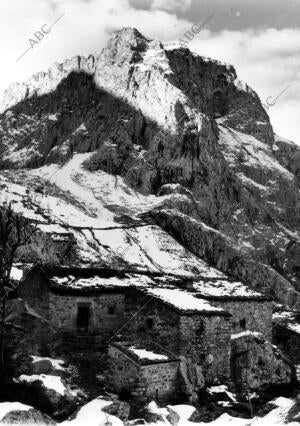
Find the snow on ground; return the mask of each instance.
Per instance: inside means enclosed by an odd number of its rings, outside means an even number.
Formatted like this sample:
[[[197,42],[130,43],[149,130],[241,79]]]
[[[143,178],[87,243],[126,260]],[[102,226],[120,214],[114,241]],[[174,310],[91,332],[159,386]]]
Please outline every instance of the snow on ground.
[[[275,143],[282,142],[286,143],[286,144],[290,145],[295,148],[299,149],[299,146],[294,142],[283,137],[276,134],[274,135],[275,137]]]
[[[160,354],[144,349],[137,348],[134,346],[130,346],[132,347],[128,347],[128,351],[129,351],[135,354],[139,359],[143,359],[159,361],[166,361],[169,359],[166,355]]]
[[[179,417],[179,421],[177,426],[299,426],[299,422],[287,422],[288,413],[295,404],[293,400],[282,397],[278,397],[271,402],[275,408],[263,417],[256,417],[252,419],[246,419],[233,417],[226,413],[211,422],[192,422],[188,420],[196,409],[190,405],[171,405],[161,408],[153,401],[148,404],[147,409],[150,413],[157,414],[163,419],[156,422],[146,423],[150,426],[173,426],[167,419],[168,414],[172,411],[177,413]],[[99,397],[81,407],[73,420],[67,420],[58,424],[61,426],[97,426],[101,425],[124,426],[123,422],[115,416],[106,413],[102,410],[113,402]],[[27,411],[34,408],[17,402],[4,402],[0,404],[0,420],[12,411]],[[135,426],[141,426],[145,424],[134,421]]]
[[[223,153],[226,159],[231,166],[235,166],[238,159],[241,149],[244,156],[243,163],[244,165],[261,169],[268,169],[285,179],[290,181],[294,179],[294,177],[289,171],[279,164],[279,162],[273,157],[272,152],[269,146],[259,141],[252,136],[236,131],[231,128],[220,125],[219,128],[220,134],[219,139],[219,143],[222,147]]]
[[[59,424],[62,426],[98,426],[106,424],[112,426],[124,426],[124,424],[121,420],[114,416],[106,413],[102,411],[104,407],[109,406],[112,402],[103,399],[100,397],[93,400],[87,404],[82,407],[78,412],[74,420],[68,420]]]
[[[15,411],[28,411],[32,409],[33,409],[33,407],[17,402],[1,402],[0,405],[0,421],[9,413]]]
[[[17,266],[12,266],[10,276],[10,278],[16,281],[20,281],[22,279],[23,275],[23,269],[19,268],[15,267]]]
[[[159,200],[154,196],[144,196],[133,190],[126,185],[121,177],[111,175],[102,171],[90,172],[83,167],[83,163],[91,157],[94,153],[88,153],[84,154],[75,154],[71,160],[61,167],[57,165],[44,166],[38,169],[31,170],[29,175],[42,177],[62,190],[68,192],[85,207],[89,213],[86,217],[82,216],[79,220],[70,213],[70,220],[69,224],[73,226],[91,226],[95,228],[103,228],[112,226],[116,226],[114,208],[121,206],[122,213],[136,214],[148,210],[150,204],[158,204]],[[68,211],[65,211],[65,216],[68,216]],[[57,205],[53,210],[57,210]]]
[[[159,48],[153,49],[150,48],[146,50],[146,52],[142,55],[143,57],[143,61],[136,66],[140,71],[147,71],[153,69],[154,66],[158,66],[164,73],[165,74],[173,74],[173,72],[170,67],[168,59],[164,50],[165,49],[157,49]]]
[[[38,188],[33,188],[33,184],[27,187],[20,184],[9,184],[7,179],[1,176],[1,183],[6,186],[1,192],[1,201],[12,202],[14,210],[20,212],[25,216],[38,222],[38,229],[48,235],[64,236],[71,232],[77,241],[79,257],[86,263],[108,262],[106,264],[126,263],[149,270],[165,272],[182,275],[205,274],[209,277],[223,277],[221,273],[212,268],[189,252],[158,226],[141,224],[140,226],[129,228],[116,220],[118,216],[126,214],[130,219],[158,205],[167,197],[144,196],[128,187],[121,177],[112,176],[101,171],[90,173],[82,168],[82,164],[91,154],[76,154],[72,160],[62,167],[55,164],[26,172],[33,181],[38,182]],[[38,180],[43,178],[58,186],[57,195],[49,195],[50,187],[44,186]],[[53,186],[50,193],[55,194]]]
[[[64,395],[66,388],[62,382],[60,377],[58,376],[54,376],[42,374],[38,375],[24,375],[26,374],[19,376],[20,377],[16,380],[19,382],[28,383],[32,383],[36,381],[40,381],[42,382],[44,387],[50,390],[52,390],[62,395]]]
[[[58,113],[54,114],[50,114],[49,113],[48,118],[50,121],[55,121],[53,122],[57,121],[58,117],[57,119],[58,115]]]
[[[50,362],[53,368],[57,370],[63,371],[66,369],[63,367],[64,361],[60,359],[54,359],[47,357],[41,357],[32,355],[31,358],[32,358],[32,362],[33,364],[41,361],[46,360]]]
[[[227,413],[223,414],[213,421],[209,422],[192,422],[188,420],[195,410],[194,406],[186,405],[176,405],[174,406],[170,405],[165,408],[160,408],[152,401],[148,406],[148,411],[160,415],[164,421],[159,421],[147,424],[150,426],[171,426],[171,423],[167,420],[168,412],[168,407],[179,415],[179,421],[176,426],[299,426],[299,422],[293,422],[287,423],[286,420],[288,413],[295,403],[294,401],[289,399],[280,397],[272,401],[275,407],[275,408],[264,417],[256,417],[252,419],[246,419],[233,417]],[[136,426],[141,426],[143,423],[135,423]]]
[[[240,172],[241,173],[236,173],[236,175],[246,187],[248,186],[253,188],[253,187],[261,191],[266,191],[270,192],[271,188],[260,184],[251,179]]]
[[[289,311],[285,311],[281,312],[278,312],[274,313],[272,318],[273,318],[274,325],[278,323],[279,324],[284,327],[285,327],[290,330],[296,332],[294,333],[300,334],[300,324],[295,318],[293,313]]]
[[[216,386],[212,386],[207,389],[208,393],[212,395],[213,394],[224,393],[229,397],[231,401],[235,402],[236,400],[236,398],[232,392],[228,391],[228,389],[226,385],[220,385]]]
[[[295,403],[291,400],[283,397],[279,397],[274,400],[274,403],[277,407],[266,415],[265,417],[261,418],[256,417],[250,424],[254,426],[293,426],[299,426],[299,422],[294,422],[286,423],[285,419],[286,419],[288,413]]]

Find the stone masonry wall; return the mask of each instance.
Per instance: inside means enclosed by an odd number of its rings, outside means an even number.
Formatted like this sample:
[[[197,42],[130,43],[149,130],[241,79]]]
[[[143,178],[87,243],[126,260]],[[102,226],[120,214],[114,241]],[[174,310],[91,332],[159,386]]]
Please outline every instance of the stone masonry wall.
[[[104,340],[110,337],[120,328],[123,323],[124,313],[124,295],[112,293],[110,294],[99,294],[95,296],[80,296],[68,295],[68,296],[50,293],[50,316],[53,327],[61,329],[64,332],[77,333],[76,325],[78,304],[90,304],[90,321],[88,330],[88,334],[100,334]],[[109,313],[109,308],[114,306],[114,313]]]
[[[17,292],[18,297],[24,299],[28,304],[34,310],[45,319],[49,319],[49,291],[45,279],[44,275],[38,270],[35,274],[28,274],[24,281],[19,285]]]
[[[231,343],[230,339],[232,324],[232,317],[211,316],[209,317],[194,315],[192,316],[182,316],[180,322],[180,354],[191,360],[197,365],[201,365],[206,384],[214,383],[215,381],[226,382],[230,377],[230,357]]]
[[[194,364],[202,366],[203,373],[206,380],[211,383],[217,378],[221,381],[227,380],[230,376],[230,349],[231,345],[230,340],[233,318],[220,316],[210,316],[192,315],[188,316],[175,311],[171,308],[160,302],[146,297],[134,294],[133,297],[126,298],[126,317],[132,319],[122,332],[124,340],[151,340],[156,342],[176,356],[183,356],[191,360]],[[146,323],[149,319],[153,320],[151,329]]]
[[[161,401],[172,401],[176,395],[177,387],[177,380],[179,361],[173,361],[148,365],[140,365],[118,349],[110,345],[109,349],[109,353],[111,360],[110,364],[111,376],[115,391],[119,392],[124,389],[131,393],[132,397],[137,397],[141,400],[150,400],[156,398]]]
[[[141,295],[136,292],[133,292],[126,295],[126,319],[129,321],[122,331],[122,340],[134,341],[141,340],[148,340],[157,342],[176,356],[179,354],[180,334],[179,330],[180,314],[173,310],[169,307],[153,298],[150,300],[148,296]]]
[[[131,359],[118,349],[110,345],[108,352],[110,359],[110,370],[111,378],[115,392],[119,392],[125,389],[130,393],[134,393],[138,386],[139,377],[141,373],[139,364]]]
[[[153,400],[155,397],[159,401],[163,401],[167,400],[171,401],[175,399],[176,394],[178,390],[178,373],[179,361],[171,361],[173,362],[156,364],[144,366],[141,369],[141,375],[137,391],[139,395],[143,398],[144,397]]]
[[[295,365],[300,365],[300,334],[293,331],[279,324],[276,324],[273,329],[273,339],[272,343],[276,345],[280,349],[282,350],[284,354],[288,356]]]
[[[267,340],[271,341],[272,337],[272,317],[273,303],[264,301],[249,301],[240,300],[236,301],[218,301],[217,305],[221,307],[225,310],[231,313],[233,317],[232,324],[232,329],[231,333],[236,334],[241,332],[245,330],[258,331],[262,333]],[[243,328],[239,321],[245,320],[245,328]]]

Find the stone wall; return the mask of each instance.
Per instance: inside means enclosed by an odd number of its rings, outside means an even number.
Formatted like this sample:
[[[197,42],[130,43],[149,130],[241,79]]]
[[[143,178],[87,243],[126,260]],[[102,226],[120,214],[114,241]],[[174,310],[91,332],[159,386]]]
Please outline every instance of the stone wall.
[[[46,279],[42,272],[39,270],[34,273],[29,273],[25,279],[18,288],[17,293],[18,297],[25,300],[28,304],[32,308],[45,319],[49,319],[49,291],[46,283]]]
[[[295,332],[280,324],[276,324],[273,329],[273,343],[285,354],[290,358],[294,365],[300,365],[300,334]]]
[[[218,381],[223,383],[229,380],[230,376],[230,354],[231,344],[230,340],[232,325],[232,317],[206,316],[194,315],[192,316],[182,316],[180,320],[180,354],[191,360],[197,365],[201,365],[206,384],[210,384]]]
[[[230,376],[230,338],[232,327],[232,317],[191,315],[187,316],[178,312],[164,304],[154,299],[133,292],[131,295],[126,297],[126,316],[130,322],[122,331],[122,339],[131,341],[138,340],[151,340],[158,343],[176,357],[182,356],[196,364],[203,366],[203,373],[206,381],[212,383],[216,379],[222,381],[227,380]]]
[[[272,337],[272,317],[273,303],[264,301],[249,301],[245,300],[227,301],[225,300],[216,302],[216,304],[232,314],[233,318],[231,323],[232,327],[231,334],[237,334],[245,330],[257,331],[261,332],[267,340],[271,341]],[[245,320],[245,328],[243,325],[243,320]]]
[[[109,346],[109,353],[111,360],[110,364],[111,376],[114,388],[118,392],[126,390],[133,396],[141,400],[148,400],[157,399],[160,401],[171,401],[175,398],[178,387],[177,385],[179,361],[164,362],[146,365],[140,365],[120,350],[113,346]]]
[[[158,343],[167,349],[176,356],[180,353],[180,314],[169,307],[153,298],[150,298],[135,291],[129,291],[126,295],[126,319],[129,321],[122,331],[123,340],[135,341],[136,340],[152,340]]]
[[[55,294],[51,293],[50,296],[50,316],[52,325],[64,332],[68,332],[77,335],[77,315],[78,305],[84,304],[90,306],[90,317],[88,331],[86,334],[93,334],[100,335],[103,340],[109,338],[122,326],[124,318],[124,295],[113,293],[104,293],[93,296],[80,296]],[[113,313],[111,310],[113,307]]]

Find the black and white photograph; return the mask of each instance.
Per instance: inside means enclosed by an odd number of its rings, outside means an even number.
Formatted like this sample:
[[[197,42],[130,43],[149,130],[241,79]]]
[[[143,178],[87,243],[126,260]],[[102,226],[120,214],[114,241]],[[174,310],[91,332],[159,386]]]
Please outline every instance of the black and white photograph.
[[[300,426],[300,0],[0,0],[0,425],[119,426]]]

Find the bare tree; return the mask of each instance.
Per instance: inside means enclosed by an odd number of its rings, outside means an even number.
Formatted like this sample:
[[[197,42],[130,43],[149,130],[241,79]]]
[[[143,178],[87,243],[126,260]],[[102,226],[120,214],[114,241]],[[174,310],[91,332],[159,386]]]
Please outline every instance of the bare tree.
[[[5,348],[6,304],[9,293],[15,288],[12,283],[11,274],[13,264],[16,258],[17,252],[19,248],[29,243],[31,238],[36,231],[37,227],[36,224],[32,224],[29,220],[25,218],[20,214],[13,211],[12,204],[10,203],[7,205],[0,207],[0,310],[1,314],[0,349],[0,367],[1,381],[4,377],[4,350]]]

